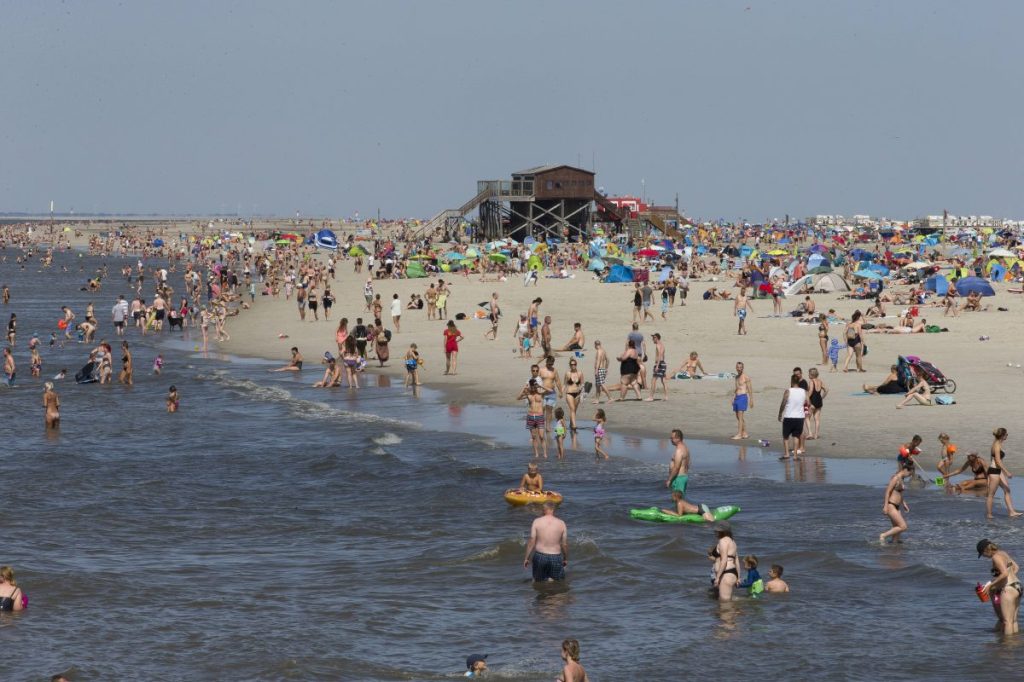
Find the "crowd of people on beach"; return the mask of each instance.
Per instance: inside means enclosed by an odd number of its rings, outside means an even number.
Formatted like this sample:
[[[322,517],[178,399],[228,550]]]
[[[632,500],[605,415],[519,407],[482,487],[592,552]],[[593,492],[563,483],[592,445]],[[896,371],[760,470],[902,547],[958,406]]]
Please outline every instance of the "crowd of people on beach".
[[[731,410],[737,423],[733,441],[750,439],[745,417],[755,406],[755,385],[742,360],[731,371],[709,375],[698,352],[690,349],[670,375],[668,342],[660,332],[642,333],[642,326],[666,320],[675,307],[685,306],[692,280],[722,281],[704,292],[704,300],[731,300],[737,335],[746,335],[753,307],[771,298],[773,317],[791,316],[816,331],[818,366],[792,369],[778,409],[784,460],[801,461],[809,442],[822,438],[822,414],[829,391],[820,372],[865,372],[866,335],[939,333],[920,312],[927,307],[943,308],[943,317],[987,310],[978,288],[958,296],[956,282],[999,266],[1011,284],[1021,277],[1021,261],[1002,256],[989,260],[977,246],[955,258],[939,250],[914,256],[928,259],[926,265],[905,272],[905,258],[879,242],[868,252],[833,235],[825,248],[826,235],[812,231],[754,230],[735,225],[696,229],[693,244],[637,261],[637,271],[663,273],[656,283],[645,277],[630,284],[631,319],[617,354],[598,339],[591,341],[579,320],[560,346],[554,342],[555,323],[538,295],[519,313],[511,331],[519,357],[535,362],[515,399],[526,403],[525,423],[535,461],[548,459],[550,442],[559,461],[567,457],[567,443],[577,449],[580,429],[592,429],[594,457],[610,458],[608,413],[598,406],[588,421],[580,406],[670,399],[669,379],[731,379]],[[402,315],[421,314],[440,325],[445,376],[457,376],[464,315],[448,311],[458,277],[498,283],[516,281],[535,287],[542,272],[555,279],[607,274],[586,270],[593,245],[553,242],[542,248],[508,241],[499,245],[437,244],[403,226],[373,231],[361,242],[352,237],[336,251],[324,253],[305,243],[265,231],[213,239],[197,235],[161,240],[142,229],[128,229],[88,238],[87,252],[102,258],[134,258],[111,277],[106,263],[94,272],[79,271],[90,300],[79,315],[70,302],[60,302],[56,329],[49,332],[49,348],[82,343],[85,365],[75,380],[133,385],[137,372],[129,335],[194,334],[207,352],[212,328],[215,342],[229,342],[228,321],[266,298],[293,302],[300,322],[335,324],[333,346],[322,355],[323,374],[315,388],[358,388],[371,363],[387,368],[395,335],[402,333]],[[674,450],[666,482],[672,505],[660,511],[669,516],[695,515],[713,526],[718,540],[707,556],[713,561],[713,593],[727,603],[741,587],[753,595],[789,592],[782,565],[772,564],[766,582],[759,577],[757,556],[740,557],[730,522],[715,520],[708,505],[686,499],[692,458],[679,428],[669,434]],[[1008,431],[995,430],[987,467],[973,451],[957,469],[950,436],[940,433],[939,483],[952,493],[985,491],[988,519],[1000,489],[1009,517],[1015,517],[1003,447]],[[531,526],[524,562],[537,582],[562,581],[568,561],[568,531],[551,501]],[[978,543],[978,554],[992,559],[993,578],[982,593],[992,598],[1001,630],[1015,634],[1020,591],[1015,560],[987,538]],[[892,527],[879,535],[880,543],[900,542],[907,529],[906,482],[921,470],[919,435],[900,448],[899,465],[885,488],[883,510]],[[833,310],[818,311],[808,254],[824,256],[846,280],[862,280],[848,294],[872,303],[846,320]],[[17,251],[16,266],[34,262],[42,269],[52,267],[54,252],[71,249],[67,233],[26,232],[11,226],[0,231],[0,245]],[[868,394],[904,394],[895,407],[935,404],[935,386],[922,365],[912,365],[904,377],[895,364],[881,384],[862,387]],[[59,430],[62,405],[56,386],[69,375],[66,368],[43,380],[44,341],[34,334],[27,342],[32,379],[41,382],[45,429]],[[487,321],[484,339],[497,342],[503,314],[497,289],[469,315]],[[22,610],[29,604],[9,567],[0,567],[0,610]],[[17,385],[18,317],[9,313],[3,369],[8,387]],[[361,301],[340,300],[333,291],[344,262],[357,278],[367,274]],[[406,388],[421,386],[426,361],[413,341],[401,356]],[[411,278],[416,266],[435,276],[405,302],[397,292],[382,292],[390,281]],[[563,642],[566,681],[585,679],[574,639]],[[894,274],[887,290],[862,273],[863,263],[885,264]],[[793,246],[764,261],[741,254],[741,246],[759,251],[782,239]],[[110,327],[100,321],[93,300],[119,286],[111,296]],[[532,463],[519,488],[533,493],[545,490],[536,465]],[[943,266],[954,269],[942,295],[924,285]],[[288,363],[274,371],[301,373],[306,362],[298,346],[291,346]],[[182,400],[177,386],[168,387],[166,412],[178,412]],[[886,304],[906,306],[896,325],[887,324]],[[2,286],[2,304],[16,309],[18,292]],[[462,256],[456,269],[437,254],[443,247]],[[485,670],[486,656],[466,661],[469,674]],[[120,362],[104,335],[108,329],[119,340]],[[617,383],[608,381],[612,354],[620,366]],[[786,314],[782,308],[789,295],[801,298],[796,309]],[[156,355],[152,376],[162,374],[163,357]],[[626,253],[644,245],[625,242],[619,252]],[[967,481],[951,481],[967,471]]]

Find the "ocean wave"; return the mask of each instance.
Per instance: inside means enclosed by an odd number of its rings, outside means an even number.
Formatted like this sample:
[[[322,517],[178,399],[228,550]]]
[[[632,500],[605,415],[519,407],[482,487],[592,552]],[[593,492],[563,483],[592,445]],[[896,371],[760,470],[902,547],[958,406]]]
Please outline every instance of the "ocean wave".
[[[370,439],[375,443],[379,445],[395,445],[403,442],[403,438],[391,432],[386,432],[383,434]]]

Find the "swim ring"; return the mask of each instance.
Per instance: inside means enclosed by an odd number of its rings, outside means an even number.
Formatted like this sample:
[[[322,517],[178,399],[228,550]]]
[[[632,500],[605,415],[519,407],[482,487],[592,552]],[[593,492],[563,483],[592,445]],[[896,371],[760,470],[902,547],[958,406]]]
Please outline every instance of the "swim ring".
[[[519,489],[507,489],[504,494],[505,501],[513,505],[542,504],[549,501],[559,505],[562,501],[563,497],[560,493],[550,490],[546,490],[539,492],[531,492]]]

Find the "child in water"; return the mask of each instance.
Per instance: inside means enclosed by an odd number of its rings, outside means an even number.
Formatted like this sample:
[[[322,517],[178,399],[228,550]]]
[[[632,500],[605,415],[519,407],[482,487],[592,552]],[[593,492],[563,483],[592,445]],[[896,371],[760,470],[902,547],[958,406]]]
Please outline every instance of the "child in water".
[[[180,396],[175,386],[170,386],[166,402],[167,412],[172,413],[177,412],[180,400]]]
[[[746,571],[746,578],[736,586],[739,588],[749,588],[751,596],[755,596],[764,591],[764,583],[757,569],[758,563],[758,558],[754,555],[746,555],[743,559],[743,564]]]
[[[471,678],[480,676],[487,671],[486,655],[470,655],[466,660],[467,671],[463,676]]]
[[[598,409],[595,414],[594,418],[596,422],[594,429],[594,438],[595,456],[609,459],[608,453],[601,447],[606,434],[605,428],[606,418],[604,409]]]
[[[154,360],[153,369],[153,373],[156,375],[160,375],[162,370],[163,365],[163,361],[162,354],[158,354]]]
[[[565,459],[564,442],[566,431],[563,408],[559,407],[554,410],[555,426],[554,430],[557,448],[557,459]]]

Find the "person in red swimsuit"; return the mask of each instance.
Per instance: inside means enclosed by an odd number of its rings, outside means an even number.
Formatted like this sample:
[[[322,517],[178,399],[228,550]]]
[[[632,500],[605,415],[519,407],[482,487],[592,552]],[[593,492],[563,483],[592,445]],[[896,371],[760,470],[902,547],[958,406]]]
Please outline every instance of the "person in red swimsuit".
[[[459,349],[458,344],[463,338],[453,321],[449,320],[444,331],[444,346],[446,358],[446,370],[444,374],[449,375],[453,375],[457,373],[457,358]]]

